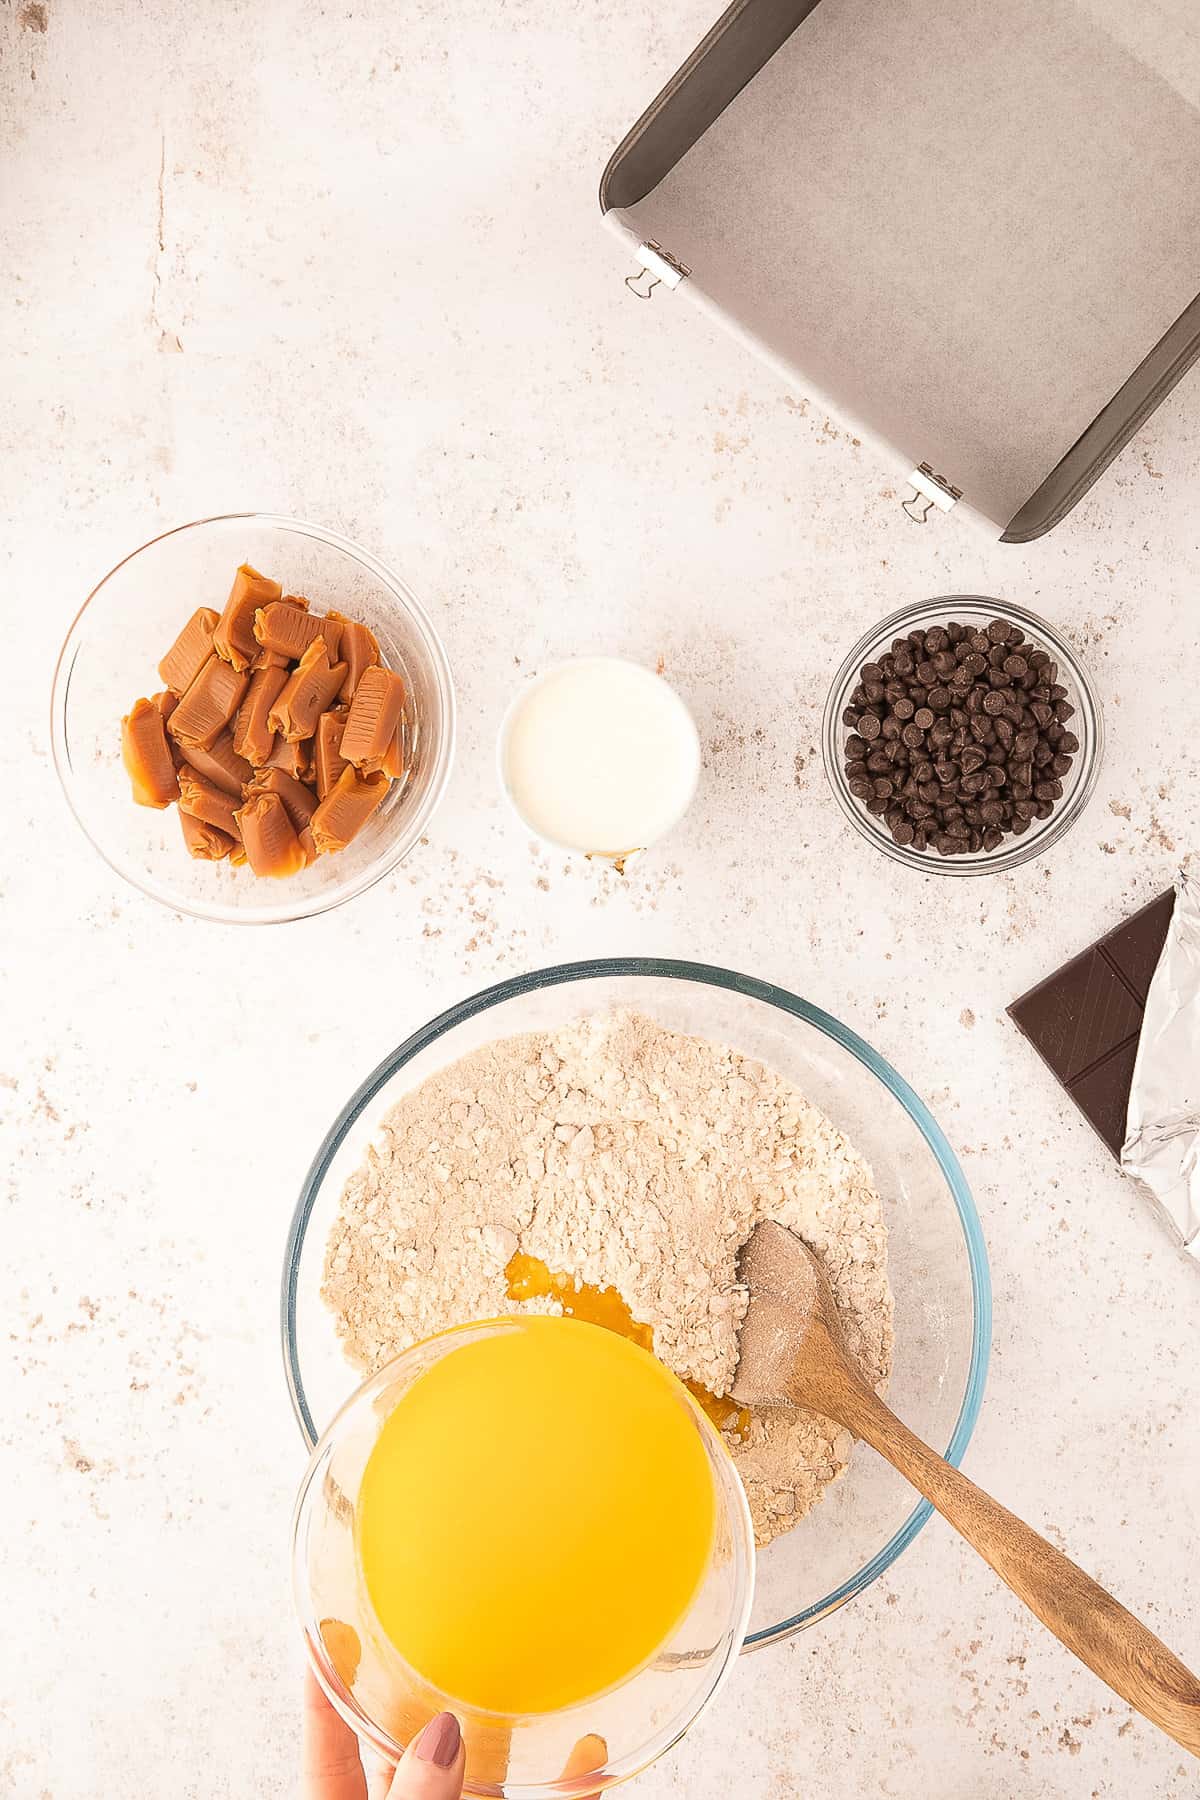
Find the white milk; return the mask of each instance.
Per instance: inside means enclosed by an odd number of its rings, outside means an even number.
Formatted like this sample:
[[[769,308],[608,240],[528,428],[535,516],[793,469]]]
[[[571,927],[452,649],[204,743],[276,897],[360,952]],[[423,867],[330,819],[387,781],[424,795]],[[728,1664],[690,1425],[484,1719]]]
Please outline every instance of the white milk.
[[[693,796],[701,762],[696,728],[684,704],[668,684],[642,666],[616,658],[596,657],[577,660],[548,671],[517,696],[501,729],[499,748],[501,778],[518,813],[531,830],[560,847],[616,857],[650,845],[678,823]]]

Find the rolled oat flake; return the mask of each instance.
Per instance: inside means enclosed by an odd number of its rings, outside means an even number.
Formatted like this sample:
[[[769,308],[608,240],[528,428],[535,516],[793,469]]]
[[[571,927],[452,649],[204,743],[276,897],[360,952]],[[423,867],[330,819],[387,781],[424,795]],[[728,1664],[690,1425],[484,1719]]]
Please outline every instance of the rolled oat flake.
[[[1181,870],[1176,881],[1176,901],[1166,941],[1149,990],[1132,1080],[1121,1166],[1151,1194],[1190,1255],[1200,1261],[1200,880]]]

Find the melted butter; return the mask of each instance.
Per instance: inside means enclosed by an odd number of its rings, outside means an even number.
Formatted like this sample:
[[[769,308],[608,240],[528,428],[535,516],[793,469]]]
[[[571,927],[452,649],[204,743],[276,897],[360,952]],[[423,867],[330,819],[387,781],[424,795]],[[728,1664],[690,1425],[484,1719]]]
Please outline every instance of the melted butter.
[[[506,1266],[507,1296],[516,1302],[549,1297],[559,1302],[565,1315],[603,1327],[653,1353],[653,1328],[634,1319],[633,1314],[617,1289],[580,1283],[571,1274],[554,1272],[538,1258],[517,1251]],[[695,1380],[685,1379],[684,1384],[716,1428],[743,1438],[748,1430],[752,1414],[727,1396],[716,1395]]]

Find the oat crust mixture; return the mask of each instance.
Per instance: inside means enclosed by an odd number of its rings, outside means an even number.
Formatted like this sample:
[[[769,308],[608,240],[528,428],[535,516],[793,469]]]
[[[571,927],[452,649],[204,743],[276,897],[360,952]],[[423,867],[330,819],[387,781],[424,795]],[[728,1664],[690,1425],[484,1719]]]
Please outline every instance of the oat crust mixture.
[[[772,1218],[797,1231],[822,1255],[855,1357],[881,1393],[892,1365],[892,1299],[886,1273],[886,1229],[870,1170],[846,1138],[789,1083],[769,1068],[721,1045],[675,1032],[636,1012],[620,1011],[490,1043],[428,1079],[388,1113],[379,1142],[347,1184],[327,1248],[323,1292],[351,1362],[366,1374],[429,1334],[471,1319],[529,1310],[558,1312],[555,1299],[514,1302],[507,1298],[506,1265],[518,1250],[593,1287],[616,1287],[637,1320],[653,1327],[655,1352],[675,1372],[723,1395],[732,1383],[745,1297],[736,1280],[737,1253],[759,1218]],[[794,1525],[848,1465],[851,1436],[814,1415],[781,1409],[757,1412],[744,1439],[727,1438],[748,1495],[760,1546]]]

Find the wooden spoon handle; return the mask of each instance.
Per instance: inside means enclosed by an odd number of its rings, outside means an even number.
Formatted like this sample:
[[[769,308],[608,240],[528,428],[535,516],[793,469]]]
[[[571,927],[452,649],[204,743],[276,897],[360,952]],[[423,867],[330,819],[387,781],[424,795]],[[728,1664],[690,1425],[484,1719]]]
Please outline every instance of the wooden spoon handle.
[[[976,1550],[1010,1588],[1061,1641],[1121,1697],[1190,1752],[1200,1756],[1200,1682],[1158,1638],[1067,1557],[919,1440],[865,1384],[845,1383],[836,1394],[839,1420],[888,1460]]]

